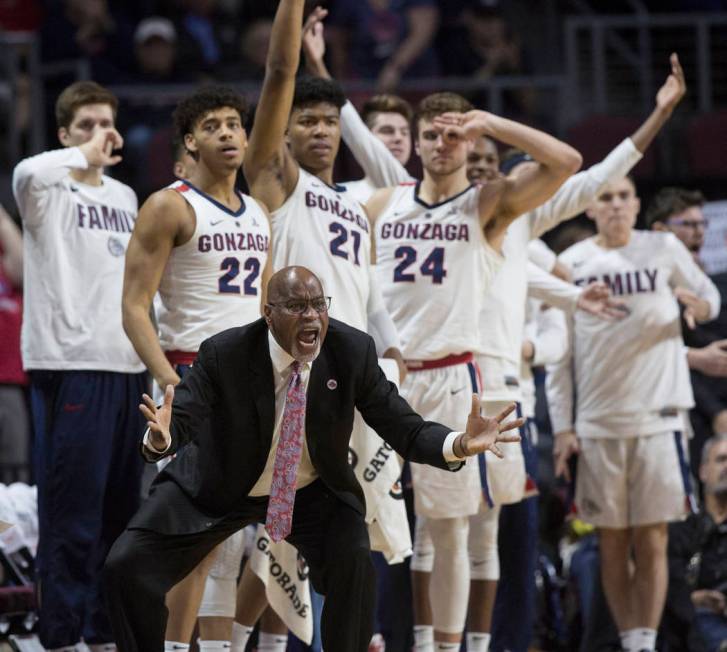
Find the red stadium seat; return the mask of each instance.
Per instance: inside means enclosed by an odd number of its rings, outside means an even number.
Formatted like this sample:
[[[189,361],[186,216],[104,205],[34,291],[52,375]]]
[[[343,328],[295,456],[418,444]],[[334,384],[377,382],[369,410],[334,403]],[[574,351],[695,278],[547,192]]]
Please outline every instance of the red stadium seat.
[[[696,177],[723,178],[727,175],[727,157],[725,153],[725,143],[727,143],[727,111],[724,110],[701,115],[692,120],[687,129],[687,139],[688,157],[691,174]]]
[[[612,149],[618,145],[622,140],[635,132],[642,122],[642,118],[593,114],[569,130],[567,139],[568,143],[580,151],[583,157],[583,165],[584,169],[604,159]],[[651,147],[633,171],[634,177],[639,178],[652,177],[655,172],[655,160],[654,147]]]

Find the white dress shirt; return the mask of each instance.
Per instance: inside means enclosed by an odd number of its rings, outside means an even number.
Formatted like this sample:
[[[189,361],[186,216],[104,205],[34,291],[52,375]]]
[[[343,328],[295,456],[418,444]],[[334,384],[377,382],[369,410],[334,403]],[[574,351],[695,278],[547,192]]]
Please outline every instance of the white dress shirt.
[[[270,331],[268,337],[269,346],[273,369],[275,392],[275,425],[270,449],[264,469],[262,473],[249,493],[250,496],[265,496],[269,494],[273,476],[275,457],[280,436],[282,421],[294,358],[280,347]],[[297,489],[303,488],[313,482],[318,476],[310,457],[304,430],[303,439],[302,453],[297,472],[296,485]],[[310,377],[311,362],[301,364],[300,372],[301,382],[307,395],[308,382]]]
[[[268,495],[272,481],[275,457],[280,436],[281,425],[294,358],[280,347],[270,331],[268,337],[269,347],[273,368],[275,388],[275,425],[270,449],[264,469],[262,473],[248,495],[257,497]],[[310,457],[304,431],[302,456],[298,467],[296,488],[300,489],[312,483],[319,476]],[[456,438],[462,432],[450,432],[443,442],[443,456],[446,462],[451,464],[460,462],[464,459],[456,456],[453,451],[453,445]],[[307,393],[312,362],[301,364],[301,380]],[[164,453],[169,447],[163,451],[158,451],[150,444],[148,428],[143,439],[144,446],[154,453]]]

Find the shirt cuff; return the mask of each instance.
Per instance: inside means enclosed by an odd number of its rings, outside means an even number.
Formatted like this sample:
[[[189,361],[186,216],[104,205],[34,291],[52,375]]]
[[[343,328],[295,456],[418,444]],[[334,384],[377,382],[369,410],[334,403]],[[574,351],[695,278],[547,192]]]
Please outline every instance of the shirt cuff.
[[[457,456],[454,452],[453,448],[454,442],[459,435],[464,434],[459,431],[453,431],[448,434],[445,439],[443,445],[443,456],[446,462],[459,462],[467,458]]]
[[[171,445],[171,440],[165,449],[161,451],[157,450],[150,442],[149,436],[150,432],[149,428],[146,429],[143,439],[143,444],[145,448],[154,454],[161,455],[167,452]]]

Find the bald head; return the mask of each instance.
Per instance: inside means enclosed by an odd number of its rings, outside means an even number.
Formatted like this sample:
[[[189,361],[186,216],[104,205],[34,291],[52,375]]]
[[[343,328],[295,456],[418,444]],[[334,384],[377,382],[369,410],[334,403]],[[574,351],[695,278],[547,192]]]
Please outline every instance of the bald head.
[[[323,296],[322,284],[315,274],[305,267],[299,266],[290,266],[281,269],[273,274],[270,279],[268,285],[268,301],[272,303],[276,303],[289,300],[296,289],[305,288],[310,288],[310,290],[318,293],[314,296]]]
[[[264,307],[264,316],[270,330],[277,343],[295,359],[301,362],[310,362],[317,356],[326,334],[328,326],[327,298],[323,294],[322,284],[315,274],[305,267],[297,266],[290,266],[277,271],[269,280],[267,294],[268,303]]]

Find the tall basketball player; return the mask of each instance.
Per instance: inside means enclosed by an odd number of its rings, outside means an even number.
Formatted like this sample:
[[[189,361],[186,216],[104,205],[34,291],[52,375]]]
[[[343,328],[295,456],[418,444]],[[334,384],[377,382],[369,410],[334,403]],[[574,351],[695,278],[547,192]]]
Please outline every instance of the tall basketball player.
[[[415,145],[424,166],[424,181],[378,191],[367,204],[368,216],[375,221],[377,267],[386,303],[402,338],[403,350],[410,371],[401,390],[418,409],[449,423],[456,423],[456,412],[478,384],[473,357],[479,346],[478,316],[482,297],[502,263],[501,247],[508,227],[515,218],[546,200],[580,166],[581,156],[569,146],[541,132],[482,111],[474,111],[465,99],[448,92],[426,97],[419,106],[414,121]],[[478,465],[469,465],[452,480],[414,465],[412,470],[417,518],[425,518],[435,549],[431,588],[434,634],[439,649],[459,647],[467,608],[469,574],[467,552],[468,517],[478,511],[486,486],[486,469],[483,458]],[[485,135],[522,148],[539,162],[527,179],[514,180],[502,178],[481,186],[471,186],[466,175],[466,159],[472,141]],[[431,636],[431,628],[416,631],[420,637]]]
[[[138,507],[142,466],[138,453],[138,435],[143,424],[135,406],[146,385],[144,365],[123,333],[120,305],[124,260],[137,212],[137,198],[131,189],[103,173],[105,167],[118,164],[123,140],[115,128],[117,98],[94,82],[78,82],[63,90],[56,103],[58,138],[63,148],[22,160],[13,172],[13,191],[24,224],[25,270],[22,352],[24,368],[30,372],[32,410],[35,432],[35,475],[38,486],[39,547],[37,557],[37,581],[40,599],[40,640],[46,649],[72,650],[82,638],[96,650],[113,641],[101,591],[101,567],[110,547]]]
[[[301,50],[304,0],[281,0],[275,17],[268,54],[266,73],[243,167],[252,195],[270,208],[274,245],[274,266],[302,265],[312,270],[322,282],[325,292],[333,297],[329,314],[361,330],[372,330],[383,357],[395,358],[403,376],[406,372],[399,349],[398,334],[386,310],[370,265],[371,249],[370,227],[364,212],[358,202],[349,197],[345,187],[334,184],[333,168],[340,142],[340,110],[346,100],[339,86],[333,81],[310,78],[296,79]],[[369,436],[364,422],[357,413],[352,440]],[[317,21],[325,15],[324,10],[316,9],[312,20]]]
[[[173,114],[177,136],[193,163],[187,176],[152,195],[142,207],[127,258],[123,301],[124,325],[129,337],[161,388],[176,384],[192,364],[201,341],[220,331],[258,319],[271,266],[269,218],[265,209],[253,199],[237,191],[235,184],[247,143],[243,125],[247,111],[244,99],[232,90],[221,88],[205,88],[182,100]],[[208,640],[229,640],[235,608],[236,583],[243,546],[240,535],[235,535],[223,544],[207,586],[216,603],[225,603],[225,609],[214,609],[213,616],[224,620],[202,629],[201,651],[208,648]],[[169,593],[173,627],[167,631],[168,645],[187,646],[204,586],[208,562]],[[157,304],[158,337],[150,318],[151,301],[158,291],[160,300]]]
[[[690,482],[684,449],[683,412],[694,405],[681,332],[677,296],[687,289],[691,297],[687,308],[697,322],[711,320],[719,313],[720,293],[693,260],[687,248],[672,234],[634,230],[640,204],[634,183],[627,177],[608,183],[588,211],[599,232],[566,250],[559,259],[572,271],[576,285],[602,279],[627,304],[628,317],[609,325],[578,312],[570,317],[565,337],[570,341],[569,352],[549,373],[547,384],[549,405],[555,438],[556,473],[567,473],[567,459],[578,450],[576,503],[580,516],[598,528],[603,591],[621,636],[621,647],[627,652],[653,652],[667,588],[667,522],[683,518],[690,501]]]

